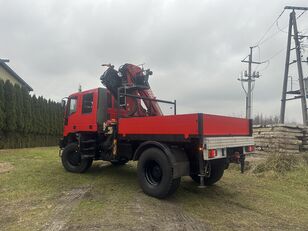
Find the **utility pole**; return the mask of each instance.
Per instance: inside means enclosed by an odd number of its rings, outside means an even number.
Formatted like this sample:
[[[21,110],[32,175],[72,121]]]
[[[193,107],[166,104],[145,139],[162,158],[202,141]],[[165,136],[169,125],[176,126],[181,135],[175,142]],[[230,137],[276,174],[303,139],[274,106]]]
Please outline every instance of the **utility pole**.
[[[308,125],[307,104],[306,99],[307,95],[305,89],[303,73],[302,64],[301,49],[301,45],[299,39],[298,31],[296,14],[295,10],[300,10],[304,11],[308,10],[308,7],[297,7],[287,6],[283,9],[288,10],[292,10],[289,17],[289,26],[288,31],[287,46],[285,66],[283,85],[282,96],[281,101],[280,120],[281,124],[285,122],[285,117],[286,101],[291,100],[297,99],[301,99],[303,123],[305,126]],[[300,90],[295,90],[287,91],[289,68],[289,66],[294,63],[297,63],[297,67],[299,80],[299,84]],[[296,50],[296,59],[290,63],[290,52],[294,49]],[[294,39],[295,47],[296,48],[291,48],[291,44],[292,36]],[[287,98],[287,94],[291,94],[296,95],[292,98]],[[292,29],[294,34],[292,35]]]
[[[248,74],[245,70],[244,79],[242,75],[241,78],[242,79],[239,79],[246,94],[246,118],[248,119],[252,119],[252,94],[253,88],[252,83],[255,82],[255,79],[260,77],[259,72],[255,72],[255,70],[252,74],[252,64],[261,64],[261,62],[257,62],[252,60],[253,50],[254,47],[250,47],[250,52],[248,56],[244,59],[240,62],[248,63]],[[246,89],[244,87],[243,82],[247,82],[247,92]],[[248,57],[248,62],[246,59]]]

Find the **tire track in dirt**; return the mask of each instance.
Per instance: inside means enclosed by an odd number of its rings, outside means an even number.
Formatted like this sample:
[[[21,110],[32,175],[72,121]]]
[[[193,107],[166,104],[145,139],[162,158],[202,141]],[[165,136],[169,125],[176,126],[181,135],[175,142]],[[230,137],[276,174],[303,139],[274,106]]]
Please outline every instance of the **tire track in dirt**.
[[[53,210],[52,214],[50,217],[49,222],[46,223],[42,229],[42,230],[47,231],[57,231],[62,230],[69,221],[69,216],[72,209],[78,205],[85,194],[86,193],[90,190],[91,190],[91,187],[84,187],[80,188],[75,188],[70,191],[62,193],[65,194],[58,199],[56,206]]]
[[[163,200],[157,200],[155,201],[151,200],[147,200],[147,196],[140,192],[134,201],[134,202],[130,208],[131,212],[138,221],[135,227],[132,228],[135,230],[162,230],[171,231],[175,230],[190,231],[201,231],[210,230],[207,224],[188,215],[180,206],[175,203],[169,201]]]

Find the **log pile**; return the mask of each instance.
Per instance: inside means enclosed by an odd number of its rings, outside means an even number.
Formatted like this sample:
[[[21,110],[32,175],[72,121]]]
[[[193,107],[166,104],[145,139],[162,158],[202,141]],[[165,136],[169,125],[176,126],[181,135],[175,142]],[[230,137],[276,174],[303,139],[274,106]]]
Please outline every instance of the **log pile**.
[[[254,126],[253,131],[256,149],[257,151],[270,152],[293,153],[297,153],[308,150],[308,128],[303,126],[295,125],[286,125],[279,124],[275,125],[270,125],[262,126],[258,125]]]

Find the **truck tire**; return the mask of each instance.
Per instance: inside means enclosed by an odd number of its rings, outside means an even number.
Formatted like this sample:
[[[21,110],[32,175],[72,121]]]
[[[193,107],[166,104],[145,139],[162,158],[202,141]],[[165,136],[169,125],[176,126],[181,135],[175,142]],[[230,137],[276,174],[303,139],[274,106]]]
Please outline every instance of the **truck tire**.
[[[81,153],[77,150],[78,146],[76,143],[71,143],[66,146],[63,151],[62,154],[61,158],[63,167],[68,171],[71,172],[78,173],[82,173],[89,169],[91,167],[93,160],[92,158],[86,158],[82,159],[81,157]]]
[[[173,179],[173,170],[172,165],[170,161],[163,151],[157,148],[149,148],[144,151],[141,155],[138,162],[137,170],[139,183],[143,191],[147,194],[154,197],[159,198],[165,198],[169,196],[174,193],[180,184],[181,178]]]
[[[207,187],[208,186],[212,185],[219,181],[222,177],[225,169],[225,159],[220,159],[222,160],[214,160],[210,161],[211,166],[210,171],[210,176],[204,178],[204,183]],[[200,184],[200,177],[196,174],[190,174],[191,177],[196,183]]]

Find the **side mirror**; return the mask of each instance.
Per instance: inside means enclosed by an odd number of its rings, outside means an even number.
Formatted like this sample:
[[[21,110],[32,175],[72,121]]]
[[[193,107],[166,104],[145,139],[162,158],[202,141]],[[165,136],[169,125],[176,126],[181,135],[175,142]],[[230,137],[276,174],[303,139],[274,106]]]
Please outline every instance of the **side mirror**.
[[[61,101],[61,106],[64,108],[66,106],[66,102],[67,100],[66,99],[68,98],[63,98]]]
[[[65,100],[61,100],[61,106],[64,107],[65,107],[66,103],[66,101]]]

